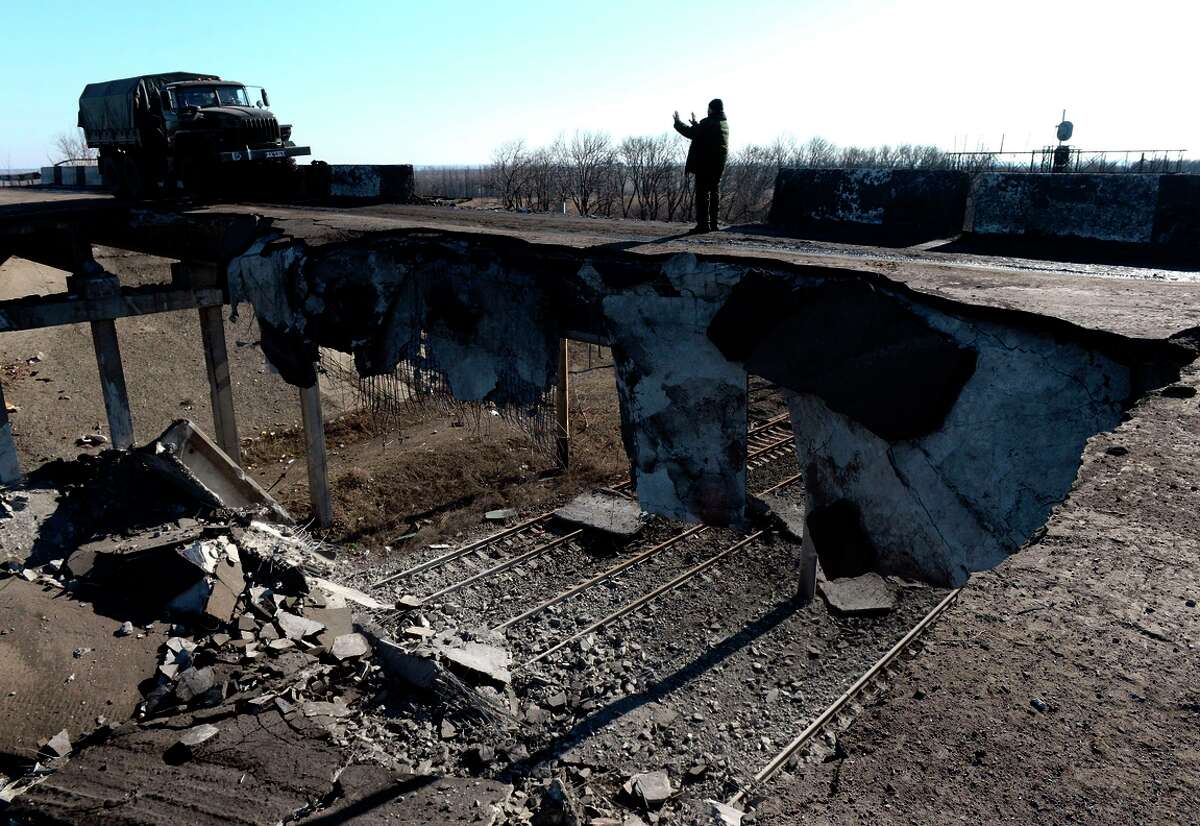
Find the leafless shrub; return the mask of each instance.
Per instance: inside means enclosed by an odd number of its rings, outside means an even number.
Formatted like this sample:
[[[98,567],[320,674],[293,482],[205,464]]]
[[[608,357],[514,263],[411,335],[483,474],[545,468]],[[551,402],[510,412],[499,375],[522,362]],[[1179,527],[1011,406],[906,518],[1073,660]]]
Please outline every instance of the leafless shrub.
[[[88,147],[84,130],[78,127],[73,131],[60,133],[54,138],[48,160],[53,164],[65,161],[78,160],[93,160],[97,158],[98,153],[96,149]]]

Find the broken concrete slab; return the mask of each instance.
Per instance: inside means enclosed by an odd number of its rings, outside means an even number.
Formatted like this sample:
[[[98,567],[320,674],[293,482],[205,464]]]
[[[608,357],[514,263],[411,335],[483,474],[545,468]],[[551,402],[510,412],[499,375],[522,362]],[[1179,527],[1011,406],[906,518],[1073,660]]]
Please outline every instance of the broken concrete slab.
[[[471,640],[436,638],[433,642],[433,650],[448,662],[450,668],[469,681],[477,684],[481,682],[502,685],[506,685],[511,682],[511,654],[507,649],[499,645],[493,645]]]
[[[271,519],[288,524],[294,522],[289,514],[204,433],[192,421],[180,419],[173,423],[147,449],[157,460],[152,467],[167,475],[182,476],[181,482],[200,487],[217,506],[238,510],[243,509],[260,510]]]
[[[669,776],[665,770],[656,771],[636,774],[631,777],[627,785],[632,795],[641,801],[648,811],[658,810],[674,794]]]
[[[311,586],[324,592],[326,596],[326,607],[339,607],[334,599],[341,599],[344,603],[349,602],[371,610],[394,610],[394,604],[381,602],[359,590],[347,586],[341,585],[319,577],[311,577],[309,581]]]
[[[645,523],[645,518],[639,504],[635,501],[608,491],[597,491],[582,494],[554,512],[554,518],[576,527],[588,528],[625,539],[633,537],[641,530]]]
[[[275,620],[285,637],[291,640],[298,640],[308,637],[314,637],[326,627],[321,623],[280,609],[275,616]]]
[[[332,657],[340,662],[364,657],[370,653],[371,647],[365,636],[356,632],[339,636],[335,639],[331,651]]]
[[[47,759],[53,759],[65,757],[71,752],[72,746],[70,739],[69,732],[65,729],[63,729],[40,745],[38,752],[39,755]]]
[[[258,714],[239,714],[222,721],[215,739],[197,746],[186,761],[178,759],[179,727],[142,726],[120,731],[102,743],[79,751],[62,769],[18,798],[8,814],[24,822],[62,824],[97,822],[98,813],[104,813],[104,821],[132,826],[161,826],[166,823],[185,823],[197,826],[222,826],[233,823],[272,825],[286,821],[297,812],[317,803],[331,790],[331,779],[347,758],[328,743],[325,728],[297,714],[286,718],[274,709]]]
[[[838,613],[847,615],[887,613],[896,606],[896,595],[894,590],[883,577],[873,572],[869,572],[856,577],[819,581],[818,587],[831,609]]]
[[[375,642],[375,650],[384,673],[390,678],[410,687],[428,691],[434,688],[441,668],[434,658],[431,649],[420,652],[413,652],[404,647],[384,638],[377,638]]]
[[[511,785],[488,779],[427,776],[394,773],[380,766],[354,765],[346,767],[337,777],[335,802],[298,821],[299,826],[337,823],[358,826],[425,826],[435,822],[441,826],[494,826],[513,791]]]
[[[177,742],[177,745],[185,748],[190,751],[195,749],[199,746],[215,737],[220,731],[218,727],[209,723],[204,723],[193,727],[184,732]]]

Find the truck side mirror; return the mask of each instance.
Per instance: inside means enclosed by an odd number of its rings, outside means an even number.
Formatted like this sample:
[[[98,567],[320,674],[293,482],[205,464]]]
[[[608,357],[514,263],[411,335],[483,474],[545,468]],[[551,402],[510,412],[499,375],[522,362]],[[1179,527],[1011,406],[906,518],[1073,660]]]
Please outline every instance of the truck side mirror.
[[[270,104],[269,101],[269,97],[266,88],[260,90],[261,102],[263,106],[269,108]]]

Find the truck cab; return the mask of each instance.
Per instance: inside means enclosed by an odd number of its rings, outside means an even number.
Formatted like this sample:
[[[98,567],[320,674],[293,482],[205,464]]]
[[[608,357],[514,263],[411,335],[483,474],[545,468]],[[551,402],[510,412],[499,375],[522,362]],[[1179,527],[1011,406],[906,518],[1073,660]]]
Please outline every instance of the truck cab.
[[[291,139],[291,125],[281,125],[270,110],[266,89],[261,89],[253,101],[244,84],[210,75],[176,72],[87,85],[80,99],[79,125],[84,128],[89,145],[99,149],[101,175],[107,185],[123,197],[137,198],[213,189],[216,185],[260,180],[272,176],[279,166],[290,171],[295,156],[311,154],[308,147],[298,147]]]

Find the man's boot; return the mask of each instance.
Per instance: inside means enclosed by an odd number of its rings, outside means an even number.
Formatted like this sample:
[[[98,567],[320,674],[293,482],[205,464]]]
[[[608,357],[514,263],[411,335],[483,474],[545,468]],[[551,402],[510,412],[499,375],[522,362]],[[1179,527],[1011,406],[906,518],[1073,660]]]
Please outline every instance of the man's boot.
[[[697,223],[690,234],[702,234],[708,232],[709,228],[708,201],[709,192],[697,186],[695,192],[695,203]]]

